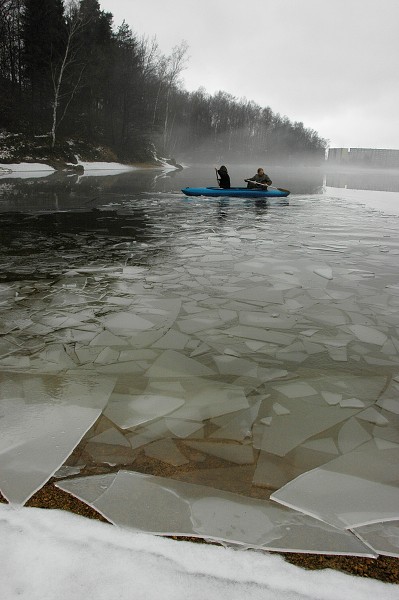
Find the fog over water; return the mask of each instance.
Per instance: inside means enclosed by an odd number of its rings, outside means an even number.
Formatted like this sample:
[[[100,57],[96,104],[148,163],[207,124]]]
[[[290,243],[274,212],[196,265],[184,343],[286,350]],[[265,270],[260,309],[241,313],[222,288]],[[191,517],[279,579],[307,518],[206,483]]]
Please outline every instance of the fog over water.
[[[187,186],[215,186],[215,165],[172,171],[138,170],[117,175],[86,172],[84,176],[56,174],[26,179],[0,178],[1,331],[0,350],[0,491],[9,502],[23,504],[55,474],[61,488],[95,507],[113,523],[147,532],[195,536],[255,548],[375,556],[380,553],[398,556],[399,490],[399,333],[398,329],[399,179],[397,172],[340,172],[263,166],[277,187],[290,189],[289,206],[278,201],[185,197],[180,190]],[[240,185],[262,165],[228,166],[233,185]]]

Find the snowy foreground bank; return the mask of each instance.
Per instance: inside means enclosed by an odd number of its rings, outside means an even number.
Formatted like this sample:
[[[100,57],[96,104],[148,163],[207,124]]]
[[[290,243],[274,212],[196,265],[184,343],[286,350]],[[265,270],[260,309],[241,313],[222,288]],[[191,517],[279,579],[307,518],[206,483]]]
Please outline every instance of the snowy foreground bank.
[[[320,571],[306,571],[287,563],[279,556],[187,542],[181,542],[126,530],[59,511],[30,508],[15,509],[6,505],[0,505],[0,559],[2,567],[0,574],[1,597],[8,600],[20,599],[39,600],[68,599],[81,600],[129,600],[178,599],[259,600],[336,600],[346,598],[353,600],[364,600],[377,597],[381,600],[399,599],[399,586],[347,575],[330,570]]]

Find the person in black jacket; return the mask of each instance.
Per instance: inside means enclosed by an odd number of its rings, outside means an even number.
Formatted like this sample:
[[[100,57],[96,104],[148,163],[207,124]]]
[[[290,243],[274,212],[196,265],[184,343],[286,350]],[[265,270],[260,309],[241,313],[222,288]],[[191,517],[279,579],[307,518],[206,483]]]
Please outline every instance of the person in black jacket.
[[[263,168],[258,168],[257,171],[256,175],[243,181],[247,182],[247,187],[250,188],[260,187],[260,186],[256,184],[262,184],[262,188],[266,190],[267,190],[267,186],[272,184],[272,182],[268,175],[264,172]]]
[[[219,187],[226,189],[229,189],[231,186],[230,181],[230,177],[227,170],[226,166],[222,165],[219,169],[215,168],[219,185]]]

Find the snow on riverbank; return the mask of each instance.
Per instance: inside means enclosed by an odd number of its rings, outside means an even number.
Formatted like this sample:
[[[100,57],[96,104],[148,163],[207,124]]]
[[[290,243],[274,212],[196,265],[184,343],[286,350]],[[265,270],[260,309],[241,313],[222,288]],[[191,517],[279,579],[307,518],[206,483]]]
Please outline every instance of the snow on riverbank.
[[[0,165],[0,174],[2,174],[2,171],[9,172],[47,172],[49,171],[54,173],[55,169],[49,165],[38,163],[11,163],[9,164],[4,164]]]
[[[61,511],[32,508],[15,509],[6,505],[0,505],[0,558],[1,562],[0,585],[2,597],[11,600],[22,598],[33,600],[57,599],[62,600],[108,600],[115,597],[121,600],[200,600],[204,599],[233,600],[337,600],[344,598],[355,600],[367,600],[377,597],[381,600],[393,600],[398,598],[398,586],[349,575],[327,569],[322,571],[307,571],[286,562],[279,556],[202,544],[171,540],[116,527]]]

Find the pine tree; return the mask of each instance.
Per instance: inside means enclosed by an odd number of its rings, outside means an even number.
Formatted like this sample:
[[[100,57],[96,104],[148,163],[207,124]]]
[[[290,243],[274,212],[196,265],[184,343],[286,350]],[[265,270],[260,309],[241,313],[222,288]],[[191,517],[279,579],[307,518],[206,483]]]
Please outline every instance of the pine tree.
[[[30,91],[31,97],[31,116],[34,123],[37,119],[41,124],[47,119],[49,114],[48,110],[52,99],[52,64],[60,61],[64,51],[66,36],[66,32],[64,16],[64,8],[62,0],[25,0],[25,11],[23,21],[24,71],[26,85]]]

